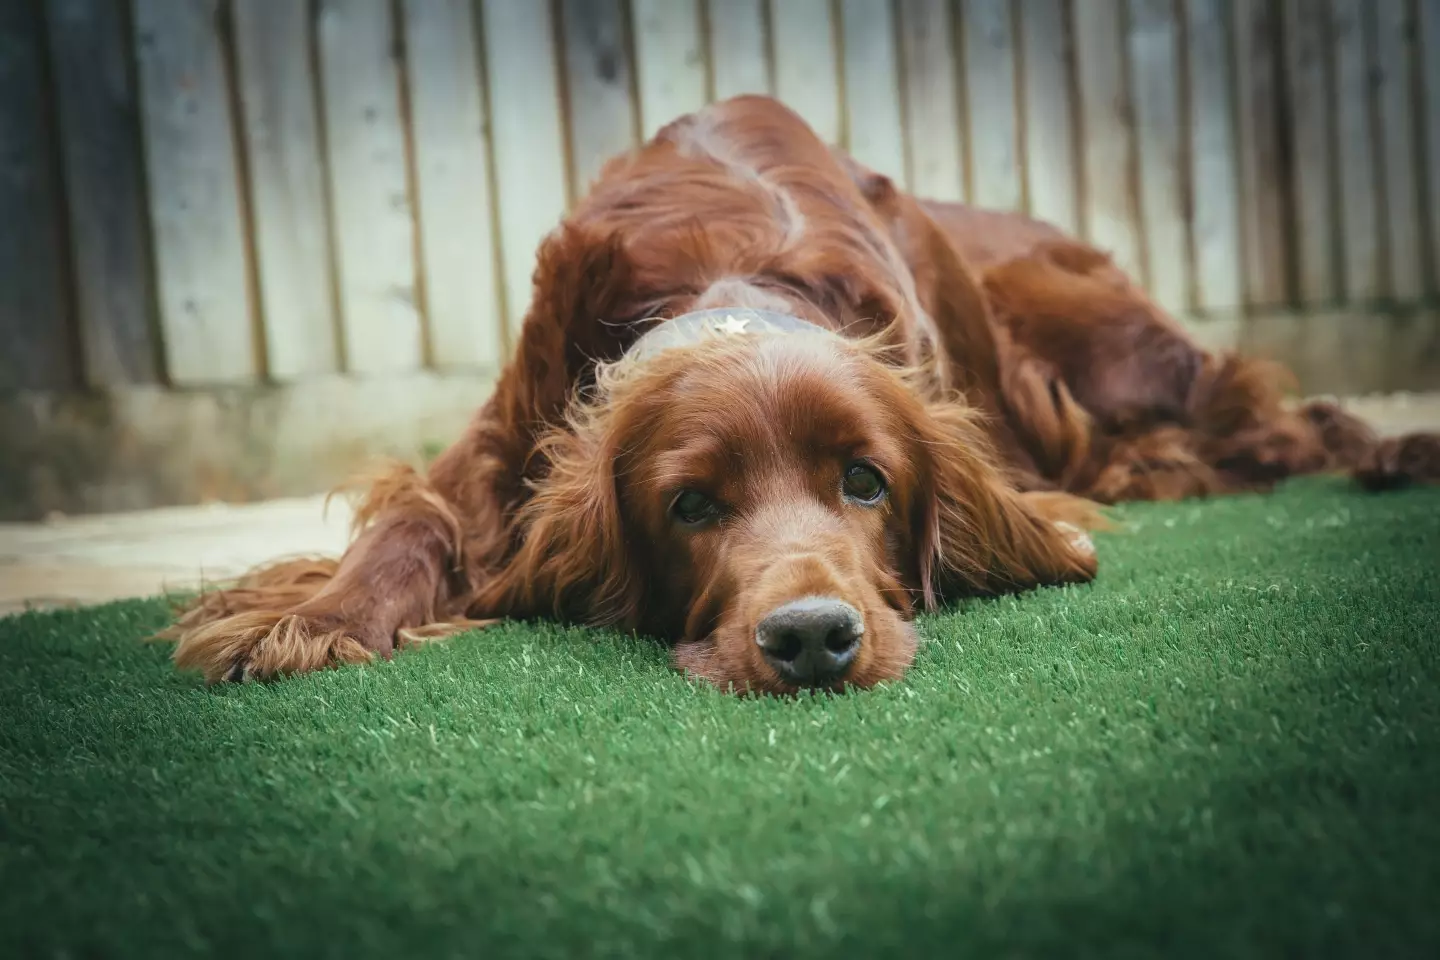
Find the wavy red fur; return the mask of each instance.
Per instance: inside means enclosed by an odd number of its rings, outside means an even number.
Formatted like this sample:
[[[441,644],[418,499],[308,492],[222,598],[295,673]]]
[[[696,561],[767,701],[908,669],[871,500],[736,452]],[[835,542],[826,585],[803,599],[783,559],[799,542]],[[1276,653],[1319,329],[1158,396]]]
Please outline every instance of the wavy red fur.
[[[498,617],[555,617],[640,630],[673,644],[676,665],[718,685],[762,691],[867,685],[903,674],[914,654],[913,613],[959,597],[1088,580],[1097,573],[1095,551],[1081,528],[1098,522],[1092,501],[1173,498],[1266,488],[1289,475],[1331,469],[1355,470],[1373,488],[1437,478],[1436,437],[1383,441],[1335,405],[1286,406],[1284,371],[1253,359],[1207,354],[1102,253],[1033,220],[918,200],[821,142],[792,111],[767,98],[742,97],[673,122],[636,153],[618,158],[540,249],[531,305],[513,358],[467,432],[423,474],[399,467],[371,484],[354,541],[339,563],[291,560],[199,598],[175,624],[176,660],[213,680],[267,677],[390,655],[398,643],[428,639]],[[713,306],[783,311],[832,332],[710,341],[637,362],[624,351],[658,320]],[[847,646],[832,672],[800,675],[783,650],[767,643],[777,613],[817,600],[844,612]],[[676,514],[679,494],[698,496],[709,506],[700,522]],[[875,498],[855,496],[848,484],[857,469],[879,485]]]

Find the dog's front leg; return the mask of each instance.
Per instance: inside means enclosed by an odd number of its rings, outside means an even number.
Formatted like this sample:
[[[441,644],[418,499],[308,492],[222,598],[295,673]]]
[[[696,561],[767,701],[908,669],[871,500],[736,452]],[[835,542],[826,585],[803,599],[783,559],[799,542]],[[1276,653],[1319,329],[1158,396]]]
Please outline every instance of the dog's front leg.
[[[401,467],[377,482],[359,513],[364,527],[338,563],[308,560],[281,561],[255,572],[232,587],[205,593],[165,635],[178,641],[175,657],[178,666],[200,670],[210,682],[268,678],[387,656],[408,636],[434,636],[437,624],[461,625],[451,601],[460,591],[460,527],[453,511],[421,475]]]

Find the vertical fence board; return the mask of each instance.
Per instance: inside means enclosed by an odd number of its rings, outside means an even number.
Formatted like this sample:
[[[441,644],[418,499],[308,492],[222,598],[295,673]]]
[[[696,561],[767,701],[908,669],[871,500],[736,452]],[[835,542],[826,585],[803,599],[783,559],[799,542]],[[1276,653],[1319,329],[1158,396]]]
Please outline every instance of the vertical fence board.
[[[1337,150],[1344,292],[1347,301],[1371,302],[1381,295],[1380,221],[1376,158],[1377,150],[1377,124],[1373,112],[1370,31],[1366,29],[1366,16],[1371,0],[1331,0],[1333,56],[1335,67]]]
[[[770,8],[776,96],[804,117],[826,143],[838,143],[841,136],[841,104],[836,29],[830,0],[772,0]]]
[[[707,4],[709,23],[709,59],[714,100],[721,100],[742,94],[767,94],[773,89],[769,61],[764,4],[759,0],[712,0]]]
[[[1419,61],[1422,73],[1422,108],[1417,114],[1422,118],[1420,135],[1423,139],[1428,206],[1428,233],[1430,262],[1425,266],[1429,278],[1428,291],[1433,297],[1440,286],[1440,0],[1418,0],[1419,23],[1417,29],[1420,44]]]
[[[424,296],[431,363],[439,369],[496,369],[504,353],[496,272],[488,124],[474,9],[472,0],[405,0],[404,11],[407,79],[410,103]]]
[[[541,240],[562,219],[567,203],[564,139],[552,41],[553,33],[548,3],[517,3],[512,0],[484,0],[484,33],[488,88],[496,93],[491,97],[492,131],[507,323],[512,347],[529,304],[536,253]]]
[[[1083,168],[1085,176],[1083,214],[1087,239],[1113,254],[1117,264],[1139,276],[1141,259],[1134,188],[1134,132],[1131,105],[1126,87],[1120,0],[1086,0],[1085,10],[1074,18],[1077,72],[1080,91]]]
[[[841,0],[841,17],[845,102],[845,146],[858,161],[904,185],[906,174],[905,138],[898,77],[896,40],[890,7],[884,0]]]
[[[418,369],[423,357],[423,333],[416,286],[414,227],[400,99],[400,70],[395,56],[398,46],[390,5],[384,0],[322,0],[318,24],[326,137],[335,223],[340,299],[347,368],[360,374],[380,374]]]
[[[1285,0],[1283,28],[1291,126],[1296,251],[1298,296],[1304,304],[1322,304],[1334,301],[1338,295],[1332,180],[1334,174],[1331,127],[1333,108],[1326,66],[1328,62],[1328,7],[1305,0]]]
[[[1014,210],[1023,209],[1021,169],[1019,157],[1015,56],[1015,48],[1009,0],[964,0],[962,32],[969,131],[970,165],[974,202],[988,208]]]
[[[130,63],[130,39],[119,7],[108,0],[48,0],[46,8],[69,215],[75,303],[86,384],[97,389],[158,381],[160,345],[152,324],[152,293],[135,86]]]
[[[648,139],[668,122],[702,107],[706,100],[705,56],[698,0],[632,0],[636,76],[643,136]]]
[[[1288,300],[1287,263],[1289,236],[1285,228],[1289,215],[1284,201],[1285,183],[1279,136],[1279,92],[1277,85],[1281,64],[1279,24],[1274,0],[1234,0],[1235,77],[1237,113],[1236,129],[1240,199],[1239,255],[1242,263],[1245,302],[1252,306],[1278,306]]]
[[[150,213],[154,237],[161,327],[169,376],[176,384],[193,385],[254,381],[258,373],[232,117],[218,25],[218,0],[136,0],[134,11]]]
[[[1412,87],[1415,25],[1409,3],[1394,0],[1375,4],[1377,101],[1383,160],[1387,260],[1389,279],[1387,294],[1395,301],[1411,302],[1423,294],[1422,229],[1416,157],[1415,114]]]
[[[625,13],[621,0],[563,0],[561,7],[569,109],[572,189],[575,196],[584,195],[608,159],[635,146],[637,122],[631,97],[631,74],[626,40]]]
[[[18,389],[52,389],[73,386],[76,371],[70,349],[70,319],[65,296],[64,242],[60,230],[60,187],[55,175],[58,164],[46,111],[44,44],[38,5],[12,2],[0,5],[0,393]]]
[[[1131,0],[1127,45],[1131,63],[1139,153],[1140,212],[1145,244],[1146,281],[1152,295],[1165,307],[1176,311],[1186,307],[1189,282],[1186,217],[1184,207],[1185,185],[1182,169],[1181,119],[1179,89],[1179,30],[1173,0]]]
[[[1230,37],[1224,0],[1186,0],[1186,31],[1188,51],[1190,122],[1191,243],[1194,253],[1194,303],[1202,310],[1231,310],[1243,302],[1239,242],[1240,217],[1236,165],[1235,115],[1231,89]]]
[[[234,5],[236,52],[255,236],[254,240],[269,376],[282,382],[336,370],[339,366],[324,176],[311,57],[311,26],[305,4],[242,0]]]
[[[965,171],[962,158],[954,49],[952,43],[954,33],[949,4],[944,0],[901,0],[898,11],[905,107],[910,133],[910,187],[919,196],[941,200],[963,200],[965,195]]]
[[[1079,228],[1075,132],[1072,120],[1072,84],[1066,0],[1026,0],[1020,8],[1024,158],[1026,194],[1030,213],[1074,234]]]

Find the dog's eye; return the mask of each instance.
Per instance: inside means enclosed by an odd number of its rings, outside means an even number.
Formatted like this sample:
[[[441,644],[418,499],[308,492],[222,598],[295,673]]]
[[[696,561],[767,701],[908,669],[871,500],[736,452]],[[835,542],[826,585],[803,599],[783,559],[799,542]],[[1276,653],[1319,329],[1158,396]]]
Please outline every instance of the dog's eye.
[[[843,482],[843,488],[845,495],[861,503],[874,504],[882,498],[885,492],[885,483],[878,470],[864,461],[853,463],[846,469]]]
[[[671,510],[674,517],[682,523],[694,525],[708,521],[718,515],[718,505],[709,497],[702,493],[692,490],[681,491],[672,503]]]

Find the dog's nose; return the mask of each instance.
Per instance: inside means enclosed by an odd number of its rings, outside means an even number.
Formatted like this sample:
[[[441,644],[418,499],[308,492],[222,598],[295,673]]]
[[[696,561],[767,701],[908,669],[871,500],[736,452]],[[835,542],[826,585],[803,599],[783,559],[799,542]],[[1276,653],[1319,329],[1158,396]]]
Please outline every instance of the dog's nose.
[[[756,628],[756,640],[765,658],[787,681],[800,685],[816,686],[830,683],[841,678],[854,659],[864,631],[863,619],[857,609],[844,601],[829,597],[807,597],[780,606],[762,619]]]

